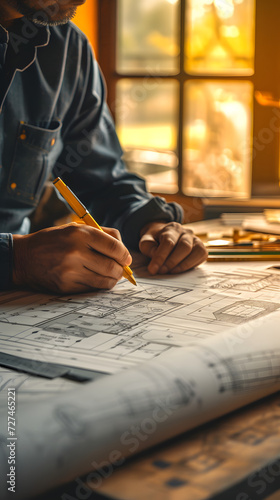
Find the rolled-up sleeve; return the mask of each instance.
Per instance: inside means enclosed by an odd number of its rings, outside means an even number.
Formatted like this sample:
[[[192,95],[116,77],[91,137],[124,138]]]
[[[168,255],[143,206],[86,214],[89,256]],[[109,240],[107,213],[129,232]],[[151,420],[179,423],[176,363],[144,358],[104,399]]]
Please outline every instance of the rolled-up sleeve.
[[[12,287],[12,272],[13,250],[13,242],[12,235],[8,233],[0,233],[0,290],[6,290]]]

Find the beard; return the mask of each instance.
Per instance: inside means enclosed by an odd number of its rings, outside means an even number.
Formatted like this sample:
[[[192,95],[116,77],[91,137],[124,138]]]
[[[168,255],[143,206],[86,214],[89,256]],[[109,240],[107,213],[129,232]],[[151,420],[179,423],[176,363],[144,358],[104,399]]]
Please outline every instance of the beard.
[[[59,0],[56,0],[55,3],[46,6],[44,0],[7,0],[7,3],[17,10],[17,12],[21,14],[29,20],[37,24],[45,26],[50,25],[58,25],[65,24],[74,17],[76,12],[77,6],[66,6],[66,0],[62,0],[59,4]]]

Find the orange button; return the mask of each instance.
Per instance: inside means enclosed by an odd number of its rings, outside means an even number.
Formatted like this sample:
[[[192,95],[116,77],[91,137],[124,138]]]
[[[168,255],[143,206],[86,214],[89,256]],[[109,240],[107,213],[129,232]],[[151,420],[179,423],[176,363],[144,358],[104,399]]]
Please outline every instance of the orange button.
[[[16,183],[12,183],[10,186],[12,190],[13,189],[14,190],[17,186],[17,184]]]
[[[55,138],[52,138],[51,142],[51,146],[53,146],[54,145],[56,141],[55,142]]]
[[[26,135],[24,131],[23,131],[20,136],[21,141],[22,140],[25,140],[26,139]]]

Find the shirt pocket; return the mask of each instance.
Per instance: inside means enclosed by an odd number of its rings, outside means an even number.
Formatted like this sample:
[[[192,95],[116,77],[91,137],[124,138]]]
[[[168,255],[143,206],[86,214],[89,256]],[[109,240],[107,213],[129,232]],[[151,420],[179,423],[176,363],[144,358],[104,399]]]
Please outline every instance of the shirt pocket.
[[[48,176],[49,157],[53,158],[62,125],[60,121],[53,121],[48,128],[36,127],[20,121],[17,137],[14,154],[8,180],[7,189],[10,197],[35,206],[38,202],[45,182]]]

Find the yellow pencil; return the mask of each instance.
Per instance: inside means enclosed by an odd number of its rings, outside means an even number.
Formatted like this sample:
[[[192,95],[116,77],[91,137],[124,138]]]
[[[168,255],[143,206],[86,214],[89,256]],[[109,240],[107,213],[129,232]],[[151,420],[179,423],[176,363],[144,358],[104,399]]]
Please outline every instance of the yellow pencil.
[[[53,183],[60,193],[70,206],[79,218],[81,219],[88,225],[103,231],[103,230],[90,214],[84,205],[80,201],[77,197],[58,176],[53,182]],[[129,266],[124,266],[123,276],[127,279],[133,284],[136,285],[136,282],[133,276],[133,273]]]

